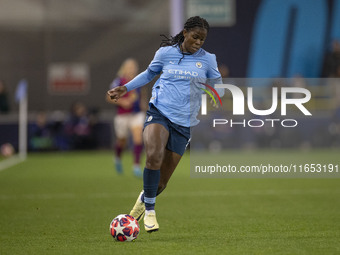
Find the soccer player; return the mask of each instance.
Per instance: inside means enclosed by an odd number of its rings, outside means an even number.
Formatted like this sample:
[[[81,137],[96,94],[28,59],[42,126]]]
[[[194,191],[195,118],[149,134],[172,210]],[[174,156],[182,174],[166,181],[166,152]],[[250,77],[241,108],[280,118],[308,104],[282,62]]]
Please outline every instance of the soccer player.
[[[122,153],[127,143],[129,132],[130,131],[132,135],[134,161],[133,172],[136,177],[142,177],[142,173],[140,164],[140,160],[143,147],[142,135],[144,119],[145,119],[145,114],[141,109],[141,93],[140,88],[127,93],[117,102],[112,101],[107,94],[107,101],[117,105],[117,110],[116,115],[114,118],[114,128],[116,136],[115,151],[115,164],[116,170],[120,175],[123,171],[123,168],[121,160]],[[123,86],[134,78],[138,73],[138,64],[136,60],[128,57],[122,64],[117,74],[118,77],[110,84],[110,89],[121,86]]]
[[[148,233],[159,230],[159,225],[156,219],[155,206],[156,196],[163,191],[180,160],[190,140],[190,127],[198,123],[196,116],[199,110],[201,97],[195,97],[197,102],[191,102],[192,80],[194,78],[218,80],[213,84],[221,83],[221,75],[218,70],[215,55],[207,52],[201,48],[206,39],[209,28],[208,22],[199,16],[195,16],[188,19],[184,25],[184,29],[174,37],[164,40],[147,69],[131,81],[123,86],[112,89],[107,92],[112,100],[117,100],[129,92],[150,82],[156,75],[161,74],[159,78],[154,85],[144,126],[143,136],[146,154],[146,163],[143,175],[143,190],[140,194],[130,214],[139,221],[144,215],[144,227]]]

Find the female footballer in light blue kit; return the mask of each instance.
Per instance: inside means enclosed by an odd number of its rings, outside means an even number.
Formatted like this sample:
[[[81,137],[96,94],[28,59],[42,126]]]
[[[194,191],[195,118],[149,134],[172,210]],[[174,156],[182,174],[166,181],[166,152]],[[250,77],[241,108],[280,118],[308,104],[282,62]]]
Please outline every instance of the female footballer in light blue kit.
[[[154,209],[156,196],[164,190],[171,176],[179,162],[190,140],[190,127],[198,123],[196,117],[200,106],[200,102],[192,104],[190,100],[190,88],[193,78],[214,79],[221,83],[221,76],[217,68],[216,56],[207,52],[201,48],[207,36],[209,25],[205,19],[195,16],[187,20],[182,31],[174,37],[163,41],[162,46],[156,53],[148,68],[131,81],[123,86],[112,89],[107,92],[112,100],[117,100],[129,91],[145,85],[153,79],[156,75],[161,74],[159,78],[154,85],[144,126],[143,137],[146,154],[146,163],[143,174],[143,190],[140,194],[130,214],[138,220],[144,215],[144,226],[147,232],[157,231],[159,227]]]

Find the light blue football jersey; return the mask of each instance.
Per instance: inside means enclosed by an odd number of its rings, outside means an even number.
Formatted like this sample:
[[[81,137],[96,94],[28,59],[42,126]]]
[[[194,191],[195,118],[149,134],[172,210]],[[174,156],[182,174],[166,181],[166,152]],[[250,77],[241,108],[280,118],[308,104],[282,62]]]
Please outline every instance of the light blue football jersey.
[[[193,54],[183,54],[178,46],[168,46],[166,47],[161,47],[156,53],[154,58],[148,68],[155,73],[162,73],[160,77],[153,86],[150,102],[155,105],[157,109],[171,121],[179,125],[188,127],[196,125],[199,122],[196,118],[201,104],[199,96],[192,95],[197,93],[201,94],[202,90],[197,90],[197,86],[200,87],[199,82],[206,82],[206,78],[213,79],[219,79],[221,76],[217,67],[216,56],[207,52],[202,48]],[[191,102],[194,97],[197,102]]]
[[[172,122],[182,126],[188,127],[193,126],[198,124],[197,115],[201,105],[201,95],[203,91],[198,88],[205,88],[201,83],[206,83],[208,79],[218,80],[218,83],[222,83],[221,76],[217,67],[216,56],[208,52],[201,48],[193,54],[188,54],[184,53],[184,58],[179,46],[167,46],[159,48],[148,68],[147,73],[151,73],[153,77],[158,74],[161,74],[159,78],[154,85],[152,91],[152,96],[149,103],[154,105],[158,110]],[[128,90],[133,88],[127,84]]]

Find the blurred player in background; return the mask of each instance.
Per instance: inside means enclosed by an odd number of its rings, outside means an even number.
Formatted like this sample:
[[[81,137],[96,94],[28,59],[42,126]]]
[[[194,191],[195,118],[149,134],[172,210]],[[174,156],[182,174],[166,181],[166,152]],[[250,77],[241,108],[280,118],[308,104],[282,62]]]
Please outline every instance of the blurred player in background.
[[[87,106],[83,102],[77,101],[72,104],[69,116],[65,123],[64,129],[69,145],[68,144],[69,149],[81,150],[86,149],[92,149],[96,148],[96,141],[94,137],[94,131],[96,123],[91,115],[92,115]]]
[[[117,87],[108,91],[108,94],[112,100],[119,102],[129,92],[148,83],[156,76],[160,74],[160,78],[154,84],[145,122],[143,136],[146,153],[146,164],[143,175],[143,185],[144,189],[140,194],[130,214],[139,221],[145,213],[144,226],[147,232],[157,231],[159,227],[154,209],[156,198],[165,188],[171,176],[178,164],[190,140],[190,127],[198,123],[196,116],[200,107],[200,95],[191,103],[191,78],[213,79],[215,84],[223,83],[217,67],[216,56],[207,52],[201,48],[207,36],[209,25],[205,19],[196,16],[188,19],[184,25],[184,29],[174,37],[163,39],[162,46],[156,53],[148,68],[131,81],[123,86]],[[196,121],[192,121],[191,116],[195,116]]]
[[[142,173],[140,163],[141,155],[143,147],[142,140],[143,123],[144,123],[145,114],[141,109],[141,90],[139,89],[126,93],[118,102],[111,101],[109,96],[107,96],[107,101],[116,105],[117,105],[117,110],[116,115],[114,118],[114,128],[116,136],[115,153],[115,166],[118,173],[123,173],[122,159],[122,153],[127,145],[130,130],[132,135],[134,159],[133,170],[134,175],[138,177],[142,177]],[[117,74],[118,77],[111,83],[110,88],[111,89],[118,87],[123,86],[130,81],[137,75],[139,67],[137,61],[131,58],[129,58],[123,62]]]
[[[35,121],[32,125],[29,126],[29,148],[32,150],[37,151],[41,151],[54,149],[54,140],[51,123],[48,121],[46,112],[42,111],[36,114]]]

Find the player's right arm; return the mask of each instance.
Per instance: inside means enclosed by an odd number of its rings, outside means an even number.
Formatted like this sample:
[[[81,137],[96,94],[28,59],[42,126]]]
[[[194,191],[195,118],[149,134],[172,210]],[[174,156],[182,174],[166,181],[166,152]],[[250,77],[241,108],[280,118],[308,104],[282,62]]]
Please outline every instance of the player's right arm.
[[[127,88],[124,86],[120,86],[116,87],[107,91],[107,95],[111,98],[110,99],[115,101],[116,103],[117,101],[117,100],[123,96],[127,93]]]
[[[138,96],[136,91],[130,91],[127,96],[122,95],[118,97],[122,98],[120,99],[121,100],[115,99],[114,93],[118,91],[114,91],[111,93],[113,93],[112,95],[108,93],[106,97],[106,101],[109,103],[117,105],[125,109],[129,109],[132,108],[135,101],[138,100]],[[109,91],[113,90],[115,89],[112,89]],[[123,98],[120,97],[124,96]],[[119,92],[118,93],[119,95]]]
[[[163,67],[162,54],[163,48],[160,48],[156,53],[153,60],[152,61],[149,66],[145,71],[141,73],[132,80],[123,86],[112,89],[107,92],[111,99],[116,101],[121,97],[125,95],[126,93],[139,87],[141,87],[145,85],[151,81],[154,77],[161,73]]]

